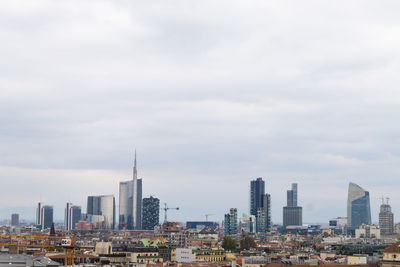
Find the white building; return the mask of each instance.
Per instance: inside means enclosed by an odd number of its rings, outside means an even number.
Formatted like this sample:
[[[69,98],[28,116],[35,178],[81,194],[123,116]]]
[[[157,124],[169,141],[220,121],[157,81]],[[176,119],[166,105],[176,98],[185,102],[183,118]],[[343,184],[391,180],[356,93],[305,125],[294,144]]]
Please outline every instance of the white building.
[[[381,237],[380,230],[378,226],[374,225],[361,224],[355,231],[355,237],[358,238],[369,238],[380,239]]]
[[[194,254],[191,248],[176,248],[176,261],[179,262],[194,262],[196,259]]]

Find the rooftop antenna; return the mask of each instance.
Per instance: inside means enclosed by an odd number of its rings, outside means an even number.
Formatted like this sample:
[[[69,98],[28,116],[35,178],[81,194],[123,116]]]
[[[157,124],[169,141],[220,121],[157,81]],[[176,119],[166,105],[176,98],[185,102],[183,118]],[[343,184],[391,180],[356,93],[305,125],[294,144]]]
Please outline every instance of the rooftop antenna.
[[[386,197],[387,205],[389,205],[389,202],[390,198],[388,197]]]

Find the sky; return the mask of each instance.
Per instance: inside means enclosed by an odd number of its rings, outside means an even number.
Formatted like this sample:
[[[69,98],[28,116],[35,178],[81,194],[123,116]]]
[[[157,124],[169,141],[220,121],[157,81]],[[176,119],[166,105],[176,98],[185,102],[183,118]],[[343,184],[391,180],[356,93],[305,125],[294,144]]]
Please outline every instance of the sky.
[[[221,221],[230,208],[238,208],[239,214],[249,213],[249,186],[252,179],[262,176],[266,183],[266,190],[272,196],[272,220],[276,223],[282,222],[282,209],[292,182],[298,182],[299,203],[303,208],[303,221],[327,223],[330,218],[346,215],[348,182],[355,182],[371,193],[372,220],[377,221],[381,196],[390,197],[396,221],[400,212],[400,130],[398,116],[400,109],[400,32],[399,1],[207,1],[88,1],[6,1],[0,1],[0,116],[0,218],[7,219],[14,212],[20,213],[22,219],[31,220],[35,218],[36,203],[40,201],[54,206],[55,220],[63,220],[66,201],[82,206],[85,212],[87,195],[114,194],[118,200],[119,182],[131,179],[135,147],[138,155],[138,176],[143,179],[143,196],[157,196],[161,202],[181,209],[168,212],[169,220],[204,220],[207,213],[210,220]]]

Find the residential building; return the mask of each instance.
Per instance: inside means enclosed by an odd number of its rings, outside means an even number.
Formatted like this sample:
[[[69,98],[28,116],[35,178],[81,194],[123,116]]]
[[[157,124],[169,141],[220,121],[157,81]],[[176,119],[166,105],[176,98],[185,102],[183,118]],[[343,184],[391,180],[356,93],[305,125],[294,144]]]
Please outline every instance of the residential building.
[[[263,197],[263,207],[261,207],[257,210],[256,219],[256,231],[259,233],[263,233],[271,230],[272,223],[271,218],[271,195],[266,193]]]
[[[362,224],[356,229],[355,230],[355,237],[358,238],[365,238],[376,239],[380,239],[381,235],[380,229],[376,225],[372,225]]]
[[[19,226],[19,214],[12,214],[11,217],[11,226]]]
[[[155,198],[151,196],[148,198],[144,198],[143,201],[143,210],[142,225],[142,229],[147,230],[154,230],[154,227],[158,225],[159,224],[159,220],[160,202],[158,198]]]
[[[393,214],[391,210],[391,207],[387,201],[386,205],[384,202],[380,207],[379,220],[379,227],[382,235],[390,235],[394,234],[394,218]]]
[[[381,266],[384,267],[399,267],[400,265],[400,243],[395,243],[390,246],[384,249],[383,252],[383,258],[381,262]]]
[[[371,224],[370,200],[369,192],[365,190],[356,184],[350,182],[348,192],[347,210],[348,226],[350,230],[353,230],[359,226],[363,224]]]
[[[114,218],[115,210],[115,199],[113,195],[102,195],[98,196],[89,196],[87,206],[87,215],[88,221],[93,223],[99,227],[96,228],[107,229],[114,229],[115,223],[115,216]]]
[[[297,183],[293,183],[292,185],[292,189],[291,190],[287,190],[287,206],[283,207],[283,227],[286,228],[289,226],[302,226],[302,207],[298,206],[298,187]]]
[[[256,216],[257,214],[257,210],[260,208],[264,206],[263,203],[263,199],[265,192],[265,183],[261,177],[257,178],[257,179],[250,182],[250,215],[252,215]]]
[[[242,231],[249,233],[255,233],[256,231],[256,216],[247,214],[243,214],[240,223],[240,227]]]
[[[233,235],[237,234],[238,230],[238,226],[237,209],[235,208],[231,208],[229,213],[224,215],[224,233],[226,236]]]
[[[195,255],[192,250],[191,248],[176,248],[176,260],[178,263],[181,262],[192,262],[196,261]]]

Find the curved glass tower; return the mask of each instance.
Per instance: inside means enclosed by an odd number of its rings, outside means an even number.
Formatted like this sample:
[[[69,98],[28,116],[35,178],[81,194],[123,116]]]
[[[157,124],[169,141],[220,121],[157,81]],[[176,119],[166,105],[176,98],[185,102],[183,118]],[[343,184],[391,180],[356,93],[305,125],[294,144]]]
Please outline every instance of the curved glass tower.
[[[369,193],[362,188],[356,184],[350,182],[348,193],[347,209],[348,223],[348,227],[353,230],[362,224],[371,224],[370,200]]]

